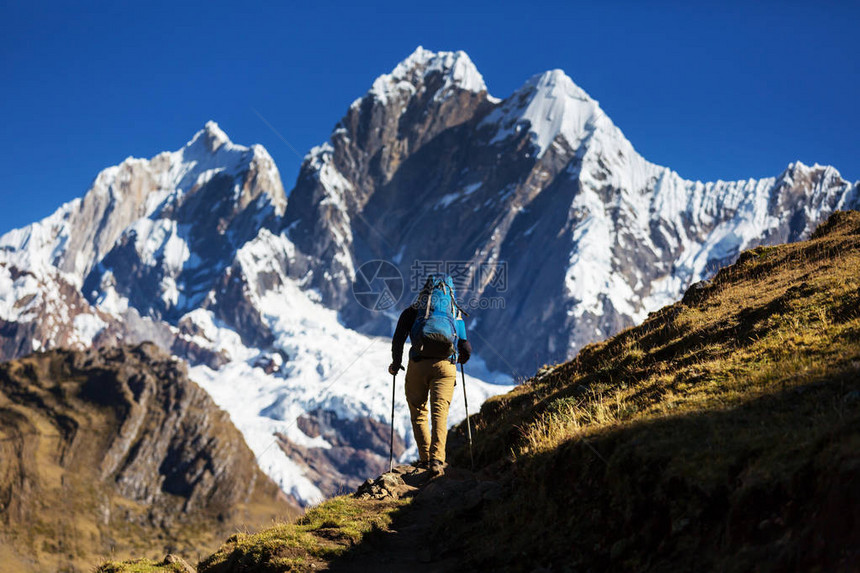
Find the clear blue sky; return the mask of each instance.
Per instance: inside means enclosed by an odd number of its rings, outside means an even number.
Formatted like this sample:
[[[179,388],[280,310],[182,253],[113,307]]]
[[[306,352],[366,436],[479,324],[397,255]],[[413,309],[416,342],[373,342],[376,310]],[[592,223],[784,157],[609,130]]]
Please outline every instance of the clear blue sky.
[[[351,101],[365,92],[377,75],[387,72],[418,45],[434,50],[465,50],[476,63],[493,95],[504,98],[535,73],[560,67],[597,100],[646,159],[675,168],[684,177],[706,180],[774,176],[793,160],[833,164],[850,180],[860,179],[860,45],[857,40],[860,2],[584,2],[328,2],[165,2],[150,0],[123,7],[119,2],[19,2],[0,5],[0,146],[0,233],[48,215],[63,202],[83,194],[99,170],[131,156],[146,157],[182,146],[208,119],[216,120],[236,143],[263,143],[278,162],[287,190],[294,184],[300,160],[254,113],[255,108],[302,154],[326,138]]]

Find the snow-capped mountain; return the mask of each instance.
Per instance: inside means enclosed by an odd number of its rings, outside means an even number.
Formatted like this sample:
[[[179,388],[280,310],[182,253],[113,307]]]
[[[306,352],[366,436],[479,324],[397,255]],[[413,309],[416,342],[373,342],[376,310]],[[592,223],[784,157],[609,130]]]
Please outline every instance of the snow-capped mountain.
[[[340,310],[348,325],[369,330],[378,325],[347,296],[356,265],[370,259],[393,260],[407,277],[416,261],[447,261],[467,270],[468,298],[481,303],[501,299],[505,309],[483,310],[487,305],[476,304],[473,326],[479,350],[493,368],[526,373],[543,363],[571,357],[581,346],[642,320],[647,313],[677,299],[691,283],[704,279],[749,247],[802,239],[834,210],[858,206],[858,184],[845,181],[834,168],[795,162],[777,177],[754,180],[705,183],[685,180],[672,170],[646,161],[592,98],[559,69],[536,75],[503,101],[490,96],[477,69],[465,53],[435,53],[419,48],[390,74],[379,77],[367,93],[352,104],[327,143],[312,150],[304,163],[285,215],[295,244],[309,255],[315,284],[327,305]],[[481,270],[505,264],[506,279],[500,286]]]
[[[263,147],[236,145],[211,121],[182,148],[147,160],[131,158],[100,173],[87,193],[44,220],[0,237],[0,354],[6,359],[40,349],[150,340],[191,363],[191,375],[230,413],[266,472],[294,497],[307,503],[371,475],[386,465],[391,379],[386,375],[392,319],[411,299],[418,274],[434,269],[456,271],[462,302],[471,308],[470,335],[477,354],[467,386],[473,406],[542,363],[569,357],[580,347],[640,320],[751,246],[802,239],[833,210],[858,206],[860,185],[848,183],[833,168],[795,163],[775,178],[734,182],[694,183],[641,157],[595,101],[559,69],[536,75],[503,101],[489,95],[484,80],[466,54],[417,50],[353,102],[326,142],[307,153],[294,188],[285,194],[276,165]],[[351,293],[362,263],[380,258],[399,266],[408,290],[388,312],[367,311]],[[412,446],[401,385],[396,416],[400,452],[409,457]],[[461,396],[455,396],[451,422],[463,418]]]

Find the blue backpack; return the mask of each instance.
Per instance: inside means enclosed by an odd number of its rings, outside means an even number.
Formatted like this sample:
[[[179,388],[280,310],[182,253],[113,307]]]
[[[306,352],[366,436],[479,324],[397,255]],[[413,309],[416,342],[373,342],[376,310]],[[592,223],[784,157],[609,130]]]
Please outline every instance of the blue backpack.
[[[458,337],[457,318],[459,308],[456,302],[452,277],[445,275],[430,275],[417,301],[418,314],[410,333],[413,356],[421,358],[449,358],[452,362],[456,362]]]

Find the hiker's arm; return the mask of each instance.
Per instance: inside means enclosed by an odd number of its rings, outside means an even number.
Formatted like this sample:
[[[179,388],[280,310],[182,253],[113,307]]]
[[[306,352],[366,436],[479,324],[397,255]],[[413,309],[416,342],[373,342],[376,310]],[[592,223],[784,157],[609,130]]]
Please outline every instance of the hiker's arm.
[[[458,355],[458,362],[464,364],[469,361],[472,351],[471,343],[467,340],[467,335],[465,326],[465,322],[461,316],[458,316],[455,323],[458,339],[457,347]]]
[[[399,368],[402,364],[403,347],[415,320],[417,316],[417,311],[413,306],[409,306],[401,313],[392,340],[392,366]]]

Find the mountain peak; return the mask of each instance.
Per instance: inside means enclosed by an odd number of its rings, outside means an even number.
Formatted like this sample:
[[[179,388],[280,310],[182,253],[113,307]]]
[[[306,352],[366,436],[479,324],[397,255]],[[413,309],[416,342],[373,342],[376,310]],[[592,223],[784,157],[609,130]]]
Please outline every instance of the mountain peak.
[[[479,93],[487,91],[483,78],[467,54],[462,51],[451,52],[447,51],[434,52],[419,46],[409,56],[398,64],[390,73],[379,76],[374,82],[368,94],[384,103],[393,95],[401,91],[417,93],[423,90],[427,77],[435,73],[441,73],[443,81],[441,87],[437,89],[436,97],[444,96],[451,88]]]
[[[822,165],[816,162],[811,165],[808,165],[799,160],[789,163],[789,164],[784,172],[792,174],[796,172],[808,173],[816,171],[828,171],[833,172],[839,175],[838,171],[835,167],[828,165]]]
[[[196,133],[186,147],[190,147],[199,141],[202,142],[205,147],[210,153],[214,153],[224,145],[232,146],[233,144],[225,132],[219,126],[215,121],[208,120],[202,129]]]
[[[524,88],[532,86],[539,91],[547,92],[556,97],[563,96],[564,98],[577,100],[597,105],[597,102],[572,80],[563,70],[556,68],[536,75],[529,79],[524,86]]]
[[[560,69],[553,69],[531,77],[524,85],[502,103],[503,104],[485,119],[484,124],[495,124],[500,127],[493,141],[501,141],[519,131],[521,125],[527,123],[540,157],[560,135],[574,148],[594,130],[596,121],[605,115],[600,108],[598,102],[591,97]]]

